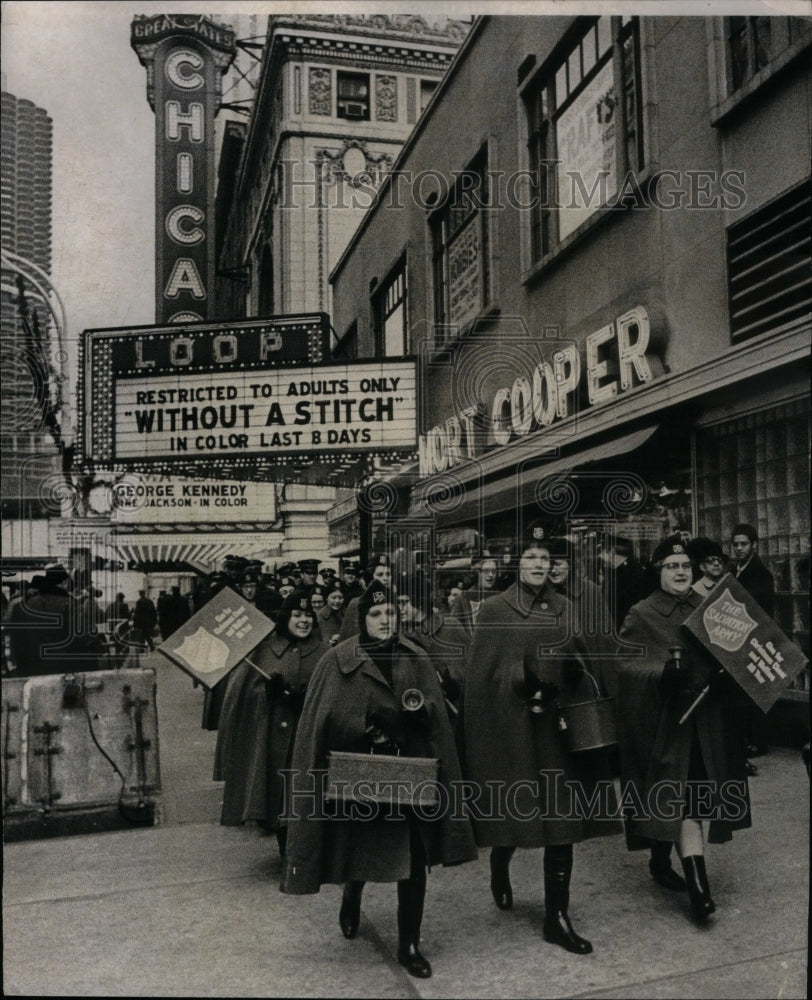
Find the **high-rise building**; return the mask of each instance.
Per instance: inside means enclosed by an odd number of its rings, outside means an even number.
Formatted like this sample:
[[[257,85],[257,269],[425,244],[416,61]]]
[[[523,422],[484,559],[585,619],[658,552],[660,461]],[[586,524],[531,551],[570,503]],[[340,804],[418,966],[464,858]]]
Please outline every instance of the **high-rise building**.
[[[3,259],[0,304],[0,340],[3,404],[0,414],[0,446],[4,462],[1,483],[4,555],[30,553],[33,536],[41,534],[46,541],[33,547],[47,549],[47,515],[60,514],[54,486],[60,470],[60,429],[55,413],[59,403],[54,394],[60,362],[50,347],[54,328],[50,303],[52,164],[52,121],[45,110],[6,91],[2,92],[1,191],[0,210]],[[38,519],[39,533],[29,520],[23,530],[21,519]],[[28,538],[25,545],[16,537],[22,533]]]
[[[51,264],[51,199],[52,121],[45,110],[36,106],[30,100],[20,99],[5,90],[2,94],[2,143],[0,155],[2,164],[2,196],[0,202],[3,248],[22,255],[49,274]]]

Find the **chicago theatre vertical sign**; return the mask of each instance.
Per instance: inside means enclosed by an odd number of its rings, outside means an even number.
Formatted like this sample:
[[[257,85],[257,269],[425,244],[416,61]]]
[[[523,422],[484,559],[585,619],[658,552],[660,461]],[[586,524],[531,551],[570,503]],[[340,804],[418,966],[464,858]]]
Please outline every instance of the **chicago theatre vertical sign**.
[[[211,300],[214,288],[214,189],[215,185],[214,144],[214,120],[222,95],[222,77],[235,55],[235,32],[200,15],[178,15],[136,16],[131,25],[131,44],[147,73],[147,96],[156,118],[156,324],[195,322],[211,318]]]

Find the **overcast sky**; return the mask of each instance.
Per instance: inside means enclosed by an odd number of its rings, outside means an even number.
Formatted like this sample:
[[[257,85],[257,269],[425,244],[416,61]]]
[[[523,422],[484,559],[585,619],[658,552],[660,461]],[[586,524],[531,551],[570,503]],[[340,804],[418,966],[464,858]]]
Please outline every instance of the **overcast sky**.
[[[154,117],[146,99],[146,74],[129,44],[129,27],[134,14],[182,12],[234,14],[302,11],[337,12],[342,6],[336,3],[262,3],[174,0],[170,3],[97,0],[89,2],[20,2],[8,0],[2,3],[2,65],[4,89],[45,109],[54,121],[53,189],[53,279],[67,309],[69,339],[76,341],[84,328],[148,324],[154,322]],[[417,10],[431,21],[445,13],[459,17],[487,9],[515,13],[575,11],[588,5],[573,2],[492,4],[460,2],[419,4],[413,0],[397,5],[389,1],[344,6],[360,12]],[[722,4],[691,0],[682,7],[696,13],[744,11],[744,2]],[[770,3],[773,13],[809,11],[809,2]],[[655,0],[648,10],[673,13],[676,4]],[[619,4],[604,4],[603,8],[620,9]]]

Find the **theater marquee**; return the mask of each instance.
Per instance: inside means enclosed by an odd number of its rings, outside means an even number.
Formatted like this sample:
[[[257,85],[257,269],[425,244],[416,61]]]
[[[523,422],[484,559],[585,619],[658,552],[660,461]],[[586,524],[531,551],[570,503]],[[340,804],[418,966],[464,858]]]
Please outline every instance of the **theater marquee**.
[[[416,377],[414,360],[345,362],[327,362],[325,317],[316,315],[230,323],[86,332],[82,365],[87,396],[82,402],[84,462],[113,470],[243,480],[249,478],[337,484],[355,482],[376,457],[385,461],[416,452]]]

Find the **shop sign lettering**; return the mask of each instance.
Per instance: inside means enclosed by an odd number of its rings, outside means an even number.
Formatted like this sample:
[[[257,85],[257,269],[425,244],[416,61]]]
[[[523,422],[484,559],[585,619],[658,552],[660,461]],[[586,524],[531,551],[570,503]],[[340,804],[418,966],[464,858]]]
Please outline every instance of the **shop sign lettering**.
[[[585,380],[588,407],[608,402],[637,385],[649,384],[660,369],[660,361],[647,353],[650,337],[650,321],[645,307],[637,306],[586,337],[581,350],[572,342],[560,343],[529,372],[518,374],[512,383],[497,389],[490,399],[481,401],[479,407],[468,407],[451,416],[419,437],[419,471],[421,476],[431,476],[477,456],[486,438],[494,445],[501,446],[566,418],[575,411],[577,391]],[[484,435],[476,422],[481,411],[485,414],[488,433]]]

